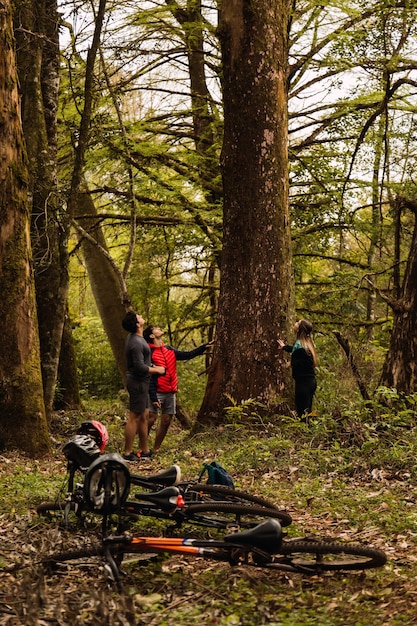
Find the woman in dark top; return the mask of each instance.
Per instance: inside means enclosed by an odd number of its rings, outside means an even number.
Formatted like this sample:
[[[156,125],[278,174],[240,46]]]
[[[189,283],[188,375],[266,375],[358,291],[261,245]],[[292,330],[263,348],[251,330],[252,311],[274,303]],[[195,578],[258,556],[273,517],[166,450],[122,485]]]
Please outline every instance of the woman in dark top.
[[[317,358],[314,343],[311,336],[313,328],[312,323],[305,319],[301,319],[295,323],[294,328],[296,335],[296,342],[292,345],[288,345],[279,338],[278,343],[279,347],[287,352],[291,353],[291,361],[292,375],[295,381],[295,402],[297,413],[300,418],[312,412],[312,402],[317,386],[315,371],[317,364]]]

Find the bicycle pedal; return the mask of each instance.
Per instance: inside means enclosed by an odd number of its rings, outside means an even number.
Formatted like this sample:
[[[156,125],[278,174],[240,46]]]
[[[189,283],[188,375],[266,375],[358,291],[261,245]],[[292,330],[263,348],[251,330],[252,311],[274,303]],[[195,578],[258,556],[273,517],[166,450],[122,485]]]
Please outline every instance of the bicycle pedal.
[[[119,578],[122,576],[126,576],[127,574],[126,572],[120,569],[118,571],[117,577],[116,577],[114,572],[110,565],[106,562],[103,566],[104,571],[108,579],[112,582],[119,582]]]
[[[112,581],[113,582],[115,582],[115,577],[113,572],[112,569],[109,564],[105,563],[103,567],[105,573],[108,579]]]

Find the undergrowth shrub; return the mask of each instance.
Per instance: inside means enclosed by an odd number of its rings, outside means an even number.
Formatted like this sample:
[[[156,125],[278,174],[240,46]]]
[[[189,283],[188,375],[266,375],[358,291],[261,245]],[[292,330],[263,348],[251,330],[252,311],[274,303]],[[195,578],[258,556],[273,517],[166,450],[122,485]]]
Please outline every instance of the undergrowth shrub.
[[[231,404],[225,411],[226,421],[223,431],[231,431],[236,439],[243,442],[242,448],[235,456],[236,465],[246,464],[259,471],[265,471],[273,465],[279,470],[292,463],[292,457],[303,458],[303,467],[313,475],[337,470],[351,475],[363,472],[369,472],[376,468],[385,468],[390,472],[417,468],[417,423],[416,419],[417,393],[407,397],[392,390],[380,388],[373,402],[367,402],[330,413],[313,412],[305,423],[292,413],[288,415],[265,415],[263,405],[252,399],[237,403],[230,398]]]

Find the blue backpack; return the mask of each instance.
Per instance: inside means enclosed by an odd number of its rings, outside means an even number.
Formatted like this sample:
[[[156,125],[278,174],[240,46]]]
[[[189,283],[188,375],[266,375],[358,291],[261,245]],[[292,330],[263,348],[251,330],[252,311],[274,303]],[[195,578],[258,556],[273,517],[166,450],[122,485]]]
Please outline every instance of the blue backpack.
[[[209,463],[203,463],[203,469],[197,481],[200,482],[206,471],[208,474],[207,484],[218,485],[222,485],[234,489],[234,484],[232,479],[229,473],[219,464],[215,461]]]

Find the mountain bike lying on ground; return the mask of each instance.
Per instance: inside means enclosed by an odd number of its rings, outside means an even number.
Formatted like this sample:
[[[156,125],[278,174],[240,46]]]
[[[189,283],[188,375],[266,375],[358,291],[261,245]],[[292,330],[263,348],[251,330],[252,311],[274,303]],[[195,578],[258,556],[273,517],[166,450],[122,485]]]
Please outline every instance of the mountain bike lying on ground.
[[[292,539],[284,538],[281,525],[277,519],[267,519],[250,529],[226,534],[222,539],[205,539],[177,537],[151,537],[128,534],[119,535],[105,534],[96,543],[76,551],[67,551],[49,556],[42,561],[52,567],[60,563],[93,557],[99,557],[104,561],[105,567],[113,581],[122,589],[122,566],[124,555],[141,553],[154,554],[164,553],[194,556],[226,562],[232,565],[241,565],[259,567],[275,570],[313,574],[331,571],[363,570],[384,565],[386,561],[386,555],[381,550],[365,545],[337,542],[330,539],[311,537]],[[86,472],[84,485],[88,503],[105,518],[121,509],[127,497],[124,463],[115,459],[108,459],[104,457],[96,460],[94,469]]]
[[[120,455],[114,454],[100,455],[103,449],[103,433],[95,431],[97,422],[84,422],[78,430],[76,436],[65,445],[63,450],[67,460],[68,481],[66,496],[54,502],[41,503],[37,508],[38,514],[59,515],[62,519],[65,527],[69,527],[69,516],[73,511],[80,521],[86,512],[100,512],[100,504],[104,491],[104,471],[106,476],[115,473],[118,493],[114,495],[120,506],[111,508],[112,518],[117,517],[121,528],[121,520],[135,520],[142,516],[149,516],[169,521],[173,524],[167,529],[167,533],[174,531],[186,523],[222,529],[233,527],[244,528],[252,528],[267,517],[278,519],[283,527],[289,525],[293,518],[285,511],[281,510],[269,501],[245,492],[218,485],[211,485],[190,481],[181,481],[181,470],[176,464],[166,470],[150,476],[132,475]],[[135,500],[127,499],[132,484],[151,491],[134,494]],[[109,510],[103,518],[103,534],[107,532],[111,518]]]

